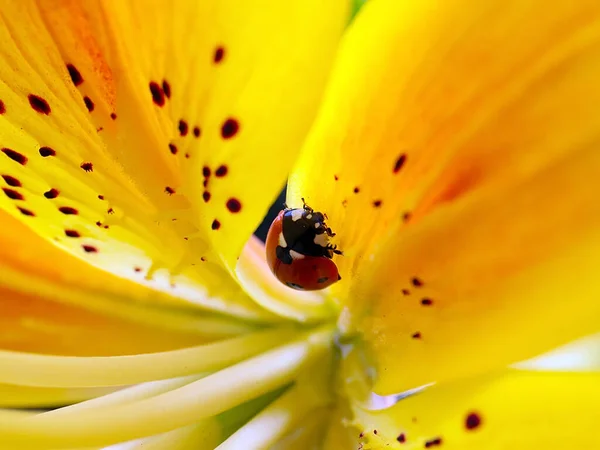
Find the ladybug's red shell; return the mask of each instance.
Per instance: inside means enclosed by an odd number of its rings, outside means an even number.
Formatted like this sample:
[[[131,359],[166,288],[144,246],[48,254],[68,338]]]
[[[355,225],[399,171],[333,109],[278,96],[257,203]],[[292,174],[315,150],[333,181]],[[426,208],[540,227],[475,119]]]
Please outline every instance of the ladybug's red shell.
[[[334,253],[341,253],[331,246],[321,244],[327,240],[314,238],[326,232],[329,236],[333,235],[323,222],[323,215],[305,206],[304,210],[296,209],[287,209],[280,212],[273,222],[269,230],[266,241],[266,254],[268,265],[276,277],[283,283],[292,288],[300,290],[317,290],[326,288],[340,279],[337,267],[331,258]],[[320,230],[321,224],[325,231]]]

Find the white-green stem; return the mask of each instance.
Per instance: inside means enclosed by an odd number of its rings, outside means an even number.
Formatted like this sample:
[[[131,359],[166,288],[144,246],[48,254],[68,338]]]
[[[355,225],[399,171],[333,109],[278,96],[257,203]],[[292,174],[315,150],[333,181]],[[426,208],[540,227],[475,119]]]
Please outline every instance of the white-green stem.
[[[302,367],[325,355],[331,347],[332,329],[326,328],[304,335],[298,340],[242,362],[184,386],[150,398],[111,407],[89,408],[59,415],[40,415],[25,419],[5,411],[0,414],[0,448],[29,448],[44,449],[94,446],[107,445],[162,433],[196,423],[202,419],[213,416],[289,383],[295,379]]]
[[[279,343],[289,341],[298,332],[287,328],[262,331],[243,336],[208,344],[178,350],[147,354],[107,357],[77,357],[53,356],[6,351],[0,351],[0,382],[18,385],[49,387],[84,387],[121,386],[156,380],[173,378],[216,370],[262,352]]]

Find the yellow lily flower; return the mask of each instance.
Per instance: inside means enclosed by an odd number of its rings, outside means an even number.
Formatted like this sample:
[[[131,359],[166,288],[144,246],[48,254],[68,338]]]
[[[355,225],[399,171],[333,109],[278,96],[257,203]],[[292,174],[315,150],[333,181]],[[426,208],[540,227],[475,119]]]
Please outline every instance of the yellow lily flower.
[[[600,154],[596,151],[600,96],[600,5],[591,0],[553,5],[537,0],[510,0],[485,2],[370,0],[347,29],[351,3],[345,0],[257,1],[26,0],[5,5],[0,11],[0,173],[2,181],[0,252],[0,449],[321,449],[438,448],[462,449],[599,448],[594,416],[600,400],[600,307],[596,277],[600,240],[600,215],[593,183],[600,173]],[[344,255],[334,257],[343,279],[323,292],[298,292],[279,283],[267,268],[263,244],[250,236],[289,175],[288,204],[300,207],[302,199],[326,215]]]

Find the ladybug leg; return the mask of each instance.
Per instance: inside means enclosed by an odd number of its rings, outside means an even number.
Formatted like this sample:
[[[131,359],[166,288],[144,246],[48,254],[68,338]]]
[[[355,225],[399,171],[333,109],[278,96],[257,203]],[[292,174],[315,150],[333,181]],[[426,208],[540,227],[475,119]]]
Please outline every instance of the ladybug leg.
[[[308,212],[311,213],[315,212],[314,211],[311,207],[307,205],[304,198],[301,198],[301,199],[303,203],[303,209]]]

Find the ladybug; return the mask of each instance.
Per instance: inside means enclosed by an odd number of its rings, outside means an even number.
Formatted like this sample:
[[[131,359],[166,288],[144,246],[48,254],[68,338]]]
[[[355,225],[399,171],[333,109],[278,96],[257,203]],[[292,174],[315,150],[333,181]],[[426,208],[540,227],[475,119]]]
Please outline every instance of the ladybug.
[[[303,200],[303,208],[289,208],[284,205],[285,209],[280,212],[271,225],[266,240],[266,256],[269,267],[278,280],[289,287],[298,290],[317,290],[326,288],[341,279],[336,265],[332,260],[334,253],[339,255],[343,253],[328,241],[335,235],[325,222],[325,215],[310,208]]]

